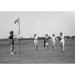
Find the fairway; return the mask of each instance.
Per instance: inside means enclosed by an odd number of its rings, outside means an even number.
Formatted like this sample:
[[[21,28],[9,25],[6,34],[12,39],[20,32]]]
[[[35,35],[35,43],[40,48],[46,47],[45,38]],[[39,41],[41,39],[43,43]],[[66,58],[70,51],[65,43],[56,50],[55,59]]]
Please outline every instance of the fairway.
[[[34,49],[33,41],[31,40],[20,40],[21,43],[20,48],[21,48],[19,52],[19,48],[18,41],[15,41],[16,46],[15,47],[16,54],[15,55],[11,55],[10,53],[9,46],[9,41],[7,40],[0,40],[0,63],[5,64],[6,63],[10,64],[8,63],[12,64],[11,63],[15,64],[15,63],[20,64],[24,63],[22,64],[28,63],[26,64],[30,63],[34,64],[33,63],[37,64],[42,63],[40,64],[44,63],[49,64],[50,63],[55,64],[59,64],[64,63],[62,64],[69,63],[75,63],[75,39],[66,39],[65,42],[66,40],[65,47],[65,51],[63,54],[59,45],[59,44],[58,40],[56,43],[56,47],[55,51],[53,51],[51,45],[51,40],[50,42],[50,46],[49,50],[45,49],[43,46],[43,40],[39,40],[38,46],[39,44],[39,49],[37,50]]]

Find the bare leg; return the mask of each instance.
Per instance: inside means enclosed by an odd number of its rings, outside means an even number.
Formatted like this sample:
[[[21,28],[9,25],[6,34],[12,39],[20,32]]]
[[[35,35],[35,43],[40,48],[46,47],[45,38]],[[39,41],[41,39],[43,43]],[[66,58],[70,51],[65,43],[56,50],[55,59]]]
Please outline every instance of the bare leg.
[[[38,50],[38,47],[37,43],[34,43],[35,49]]]
[[[35,49],[38,50],[38,45],[37,46],[36,44]]]
[[[55,42],[54,41],[52,46],[54,51],[55,49]]]
[[[13,56],[14,53],[15,45],[11,45],[10,48],[11,53]]]
[[[46,49],[50,50],[49,49],[49,43],[47,42],[44,44],[46,45]]]
[[[62,43],[60,43],[60,46],[63,52],[64,52],[64,44]]]

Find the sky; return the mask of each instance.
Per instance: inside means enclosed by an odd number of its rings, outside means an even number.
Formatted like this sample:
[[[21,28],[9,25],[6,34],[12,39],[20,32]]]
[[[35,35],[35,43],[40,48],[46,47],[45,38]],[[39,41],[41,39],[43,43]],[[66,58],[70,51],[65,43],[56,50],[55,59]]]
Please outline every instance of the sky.
[[[14,33],[15,35],[18,34],[18,23],[16,24],[13,22],[18,18],[20,18],[20,24],[21,36],[26,37],[26,38],[29,37],[33,37],[33,33],[34,35],[35,33],[39,36],[45,36],[45,34],[49,34],[50,35],[54,34],[59,35],[60,32],[63,32],[64,35],[71,35],[69,36],[75,35],[75,12],[55,12],[57,11],[53,12],[55,11],[51,12],[45,12],[47,11],[38,12],[40,11],[36,12],[22,12],[18,11],[20,12],[0,12],[0,38],[7,38],[9,36],[9,32],[12,30],[16,33]]]

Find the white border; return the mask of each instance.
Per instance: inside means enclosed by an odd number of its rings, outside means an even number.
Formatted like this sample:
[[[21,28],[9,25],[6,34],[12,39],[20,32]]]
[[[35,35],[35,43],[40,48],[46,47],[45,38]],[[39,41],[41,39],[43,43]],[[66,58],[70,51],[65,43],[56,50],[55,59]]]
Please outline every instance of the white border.
[[[73,0],[0,0],[0,11],[75,11],[75,1]]]
[[[73,0],[0,0],[0,11],[75,11],[75,1]],[[7,65],[4,64],[0,64],[0,75],[73,75],[75,74],[74,70],[75,72],[74,68],[75,70],[75,65],[65,64],[7,64],[9,65],[5,64]]]

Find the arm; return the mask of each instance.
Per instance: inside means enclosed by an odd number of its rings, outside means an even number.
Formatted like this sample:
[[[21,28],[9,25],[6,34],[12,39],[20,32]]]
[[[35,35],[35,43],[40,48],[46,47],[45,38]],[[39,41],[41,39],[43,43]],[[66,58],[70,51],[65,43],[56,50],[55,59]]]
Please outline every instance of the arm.
[[[15,39],[16,38],[17,38],[18,35],[19,37],[19,32],[17,35],[13,35]]]
[[[18,36],[19,34],[19,33],[16,35],[12,35],[14,36]]]

